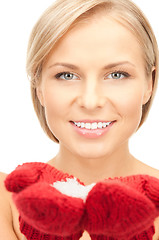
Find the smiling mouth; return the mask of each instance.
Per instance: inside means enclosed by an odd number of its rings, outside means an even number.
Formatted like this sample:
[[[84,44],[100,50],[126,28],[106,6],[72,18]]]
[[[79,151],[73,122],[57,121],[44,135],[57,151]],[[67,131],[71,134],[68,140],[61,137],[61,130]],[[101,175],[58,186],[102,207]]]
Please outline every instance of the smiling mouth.
[[[95,122],[89,123],[91,122],[75,122],[71,121],[73,124],[79,128],[91,130],[102,129],[106,128],[111,124],[115,121],[103,122]]]
[[[89,121],[89,122],[85,120],[86,121],[77,122],[79,121],[73,122],[75,121],[70,121],[71,125],[73,126],[75,131],[79,134],[87,138],[100,138],[98,137],[102,136],[107,133],[114,124],[117,121],[108,121],[104,122],[100,121],[92,122],[94,121]]]

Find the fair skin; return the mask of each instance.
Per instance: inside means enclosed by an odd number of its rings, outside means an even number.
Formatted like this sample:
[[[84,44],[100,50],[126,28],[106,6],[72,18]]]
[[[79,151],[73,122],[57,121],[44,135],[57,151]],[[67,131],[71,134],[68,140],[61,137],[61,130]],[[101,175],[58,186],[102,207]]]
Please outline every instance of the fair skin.
[[[37,89],[37,93],[40,101],[44,107],[48,124],[51,130],[59,141],[60,146],[58,155],[47,163],[61,170],[77,177],[86,184],[98,181],[108,177],[123,176],[135,174],[148,174],[159,178],[159,171],[148,166],[138,160],[130,154],[128,145],[129,139],[137,129],[140,122],[142,111],[142,105],[148,101],[151,95],[152,89],[152,82],[151,75],[147,76],[145,72],[145,65],[141,48],[136,38],[128,29],[109,17],[98,17],[95,21],[91,21],[85,25],[81,25],[72,30],[62,38],[43,66],[41,83]],[[0,220],[0,226],[3,226],[3,231],[0,230],[0,238],[5,239],[24,239],[19,230],[18,219],[18,213],[11,199],[10,193],[6,192],[3,183],[6,175],[1,173],[0,204],[0,209],[1,213]],[[70,121],[79,121],[84,119],[91,120],[100,120],[104,122],[111,121],[115,121],[107,132],[100,136],[92,138],[78,134]],[[152,240],[157,240],[159,235],[159,221],[156,219],[155,226],[156,232]],[[70,67],[55,65],[57,63],[71,64],[78,67],[73,69]],[[61,72],[67,72],[74,75],[62,74],[58,80],[54,76]],[[85,240],[90,239],[89,235],[85,232],[81,239]]]
[[[133,34],[126,28],[111,18],[100,17],[98,20],[90,22],[89,25],[83,25],[71,30],[57,46],[44,65],[42,73],[42,80],[37,92],[41,103],[44,107],[48,124],[55,136],[59,139],[60,145],[60,149],[58,154],[50,163],[62,170],[79,177],[86,185],[104,178],[133,174],[141,171],[136,167],[139,163],[129,152],[128,142],[131,135],[137,130],[142,114],[142,105],[148,101],[151,95],[152,87],[151,76],[147,77],[145,70],[145,64],[140,45]],[[97,138],[92,139],[79,135],[74,129],[70,121],[80,122],[84,119],[88,119],[87,122],[98,119],[102,122],[116,121],[107,133]],[[67,80],[67,74],[63,75],[58,79],[54,76],[61,72],[66,72],[73,73],[71,80]],[[57,65],[53,66],[57,63],[68,63],[77,66],[79,70]],[[118,78],[113,77],[115,72],[120,74]]]

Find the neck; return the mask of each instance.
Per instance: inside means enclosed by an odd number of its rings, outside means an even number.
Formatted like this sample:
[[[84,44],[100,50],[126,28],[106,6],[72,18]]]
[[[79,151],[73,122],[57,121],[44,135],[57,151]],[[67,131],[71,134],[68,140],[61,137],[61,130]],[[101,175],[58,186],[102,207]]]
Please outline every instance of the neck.
[[[114,153],[107,156],[101,156],[100,158],[88,159],[87,157],[87,159],[81,156],[77,156],[68,151],[64,148],[61,145],[59,152],[55,158],[50,162],[53,166],[62,171],[72,175],[78,178],[87,185],[88,184],[92,184],[90,183],[95,182],[111,177],[111,178],[123,176],[130,175],[133,170],[134,157],[130,154],[128,147],[128,144],[125,144],[119,149]]]

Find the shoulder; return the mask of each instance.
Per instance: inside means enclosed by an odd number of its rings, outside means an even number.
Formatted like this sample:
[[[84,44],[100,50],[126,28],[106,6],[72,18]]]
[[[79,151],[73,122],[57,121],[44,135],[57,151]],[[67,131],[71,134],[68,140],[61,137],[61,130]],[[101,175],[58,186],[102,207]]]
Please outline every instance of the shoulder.
[[[18,225],[18,213],[13,203],[11,193],[8,192],[5,187],[4,183],[5,177],[6,179],[7,174],[0,172],[0,227],[1,225],[0,232],[0,239],[11,239],[16,240],[20,239],[20,233]]]
[[[159,170],[148,166],[146,173],[151,176],[155,177],[159,179]]]
[[[0,172],[0,194],[1,192],[0,196],[0,200],[1,204],[3,202],[5,202],[6,198],[8,201],[8,195],[4,185],[4,181],[7,175],[7,174]]]
[[[8,174],[5,174],[1,172],[0,173],[0,209],[1,215],[0,213],[0,218],[2,218],[2,216],[6,218],[8,221],[9,222],[11,214],[10,204],[9,199],[10,199],[10,195],[6,190],[4,185],[4,181],[7,175]]]
[[[133,170],[133,174],[144,174],[149,175],[155,177],[159,179],[159,169],[156,169],[136,159],[135,160],[134,168]]]

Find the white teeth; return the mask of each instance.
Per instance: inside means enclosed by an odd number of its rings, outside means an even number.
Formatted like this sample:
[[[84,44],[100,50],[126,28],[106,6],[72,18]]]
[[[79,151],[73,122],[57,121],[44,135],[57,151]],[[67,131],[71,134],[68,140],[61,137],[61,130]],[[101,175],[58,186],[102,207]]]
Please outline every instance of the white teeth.
[[[91,123],[78,122],[74,122],[75,125],[80,128],[93,129],[99,129],[106,128],[109,124],[110,126],[111,122],[97,122],[99,123],[95,122]]]
[[[98,125],[95,121],[93,124],[92,122],[92,129],[97,129]]]
[[[80,127],[81,125],[80,121],[78,124],[77,122],[77,126]]]
[[[82,129],[83,128],[85,127],[85,124],[83,123],[80,124]]]
[[[91,123],[85,123],[85,128],[87,129],[91,129]]]
[[[99,122],[98,124],[98,128],[101,128],[101,130],[103,125],[102,122]]]

